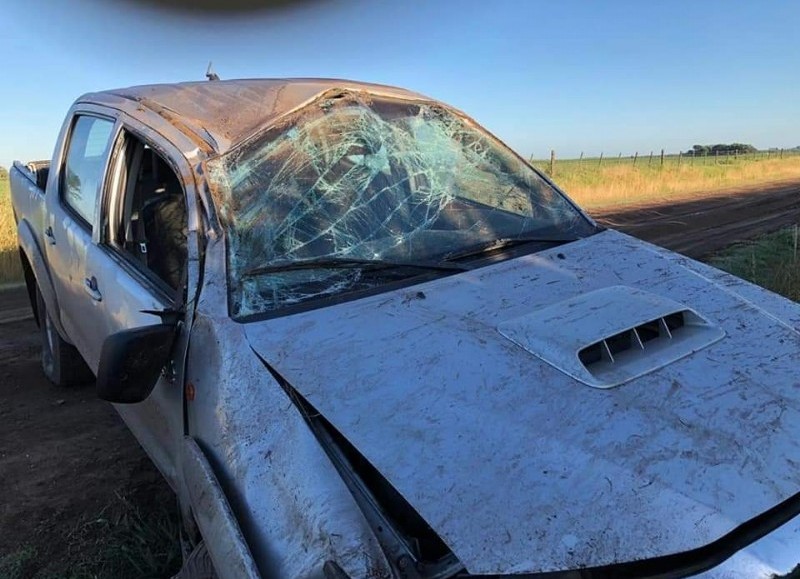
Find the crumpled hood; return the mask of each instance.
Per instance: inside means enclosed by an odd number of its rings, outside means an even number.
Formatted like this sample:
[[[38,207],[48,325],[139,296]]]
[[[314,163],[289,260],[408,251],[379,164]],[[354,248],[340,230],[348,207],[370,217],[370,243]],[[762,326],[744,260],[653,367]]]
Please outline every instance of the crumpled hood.
[[[683,265],[687,260],[610,230],[568,245],[415,286],[304,313],[248,324],[245,329],[250,345],[366,457],[438,533],[471,574],[536,572],[605,565],[681,552],[703,546],[800,491],[800,335],[796,329]],[[627,287],[672,301],[700,315],[717,333],[718,338],[675,360],[608,389],[588,386],[499,331],[545,308],[609,287]]]

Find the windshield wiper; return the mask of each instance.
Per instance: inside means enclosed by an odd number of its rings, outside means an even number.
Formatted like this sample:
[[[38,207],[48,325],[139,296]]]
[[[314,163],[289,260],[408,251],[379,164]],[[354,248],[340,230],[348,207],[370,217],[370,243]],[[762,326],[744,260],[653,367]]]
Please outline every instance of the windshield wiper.
[[[510,248],[530,243],[537,243],[558,245],[576,241],[581,238],[575,237],[513,237],[511,238],[500,238],[462,250],[449,253],[444,256],[444,261],[448,262],[465,258],[477,256],[498,250]]]
[[[389,260],[340,257],[326,257],[324,258],[276,262],[249,269],[243,273],[243,277],[249,277],[257,275],[306,269],[346,269],[350,268],[371,269],[408,268],[443,271],[466,271],[472,268],[466,265],[447,262],[407,261],[395,261]]]

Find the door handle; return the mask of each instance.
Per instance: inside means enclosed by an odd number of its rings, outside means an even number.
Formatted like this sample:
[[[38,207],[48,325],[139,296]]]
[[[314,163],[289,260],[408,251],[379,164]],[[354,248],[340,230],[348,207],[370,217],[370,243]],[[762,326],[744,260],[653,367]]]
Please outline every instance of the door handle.
[[[56,243],[55,237],[51,226],[48,226],[45,231],[44,233],[47,238],[48,243],[51,245],[55,245]]]
[[[102,295],[98,288],[96,277],[92,276],[90,278],[86,278],[84,288],[86,292],[93,300],[98,301],[102,301]]]

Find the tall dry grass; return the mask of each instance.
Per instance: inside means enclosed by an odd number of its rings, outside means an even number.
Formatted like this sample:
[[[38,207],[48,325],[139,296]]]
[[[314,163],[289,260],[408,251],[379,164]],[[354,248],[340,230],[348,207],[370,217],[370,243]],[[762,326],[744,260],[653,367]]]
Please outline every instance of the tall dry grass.
[[[11,283],[16,283],[22,281],[22,271],[17,246],[16,226],[14,222],[10,197],[9,182],[5,173],[0,178],[0,286]]]
[[[555,164],[554,181],[581,206],[587,209],[608,209],[622,205],[694,198],[701,194],[712,194],[729,188],[748,187],[783,180],[800,180],[800,155],[787,155],[783,158],[728,158],[717,161],[712,158],[706,160],[698,159],[694,163],[684,158],[679,166],[676,157],[668,159],[662,169],[657,158],[648,166],[648,158],[639,159],[635,167],[629,158],[620,161],[616,159],[604,160],[602,165],[595,159],[560,161]],[[549,169],[548,163],[536,162],[539,169]]]

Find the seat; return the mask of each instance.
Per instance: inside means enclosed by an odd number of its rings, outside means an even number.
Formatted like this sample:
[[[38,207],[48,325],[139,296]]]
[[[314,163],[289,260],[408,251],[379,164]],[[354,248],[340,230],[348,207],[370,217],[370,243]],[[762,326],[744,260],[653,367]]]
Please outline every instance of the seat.
[[[177,178],[169,167],[162,166],[160,173],[164,178],[162,182],[158,183],[142,206],[140,216],[146,240],[147,267],[175,291],[179,288],[187,256],[187,218],[184,194]]]

